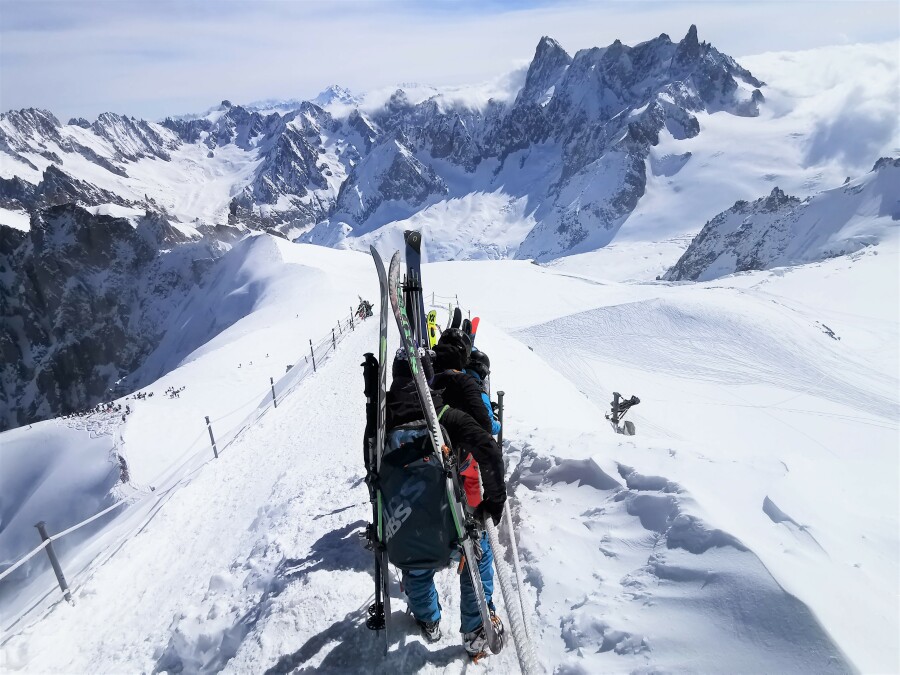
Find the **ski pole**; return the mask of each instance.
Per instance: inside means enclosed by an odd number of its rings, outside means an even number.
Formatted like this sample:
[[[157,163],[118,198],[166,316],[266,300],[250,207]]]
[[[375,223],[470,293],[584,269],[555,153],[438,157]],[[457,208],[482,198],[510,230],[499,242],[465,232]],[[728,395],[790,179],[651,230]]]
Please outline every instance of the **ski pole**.
[[[316,372],[316,365],[314,351],[312,341],[313,340],[309,339],[310,348],[312,364],[313,364],[314,372]]]

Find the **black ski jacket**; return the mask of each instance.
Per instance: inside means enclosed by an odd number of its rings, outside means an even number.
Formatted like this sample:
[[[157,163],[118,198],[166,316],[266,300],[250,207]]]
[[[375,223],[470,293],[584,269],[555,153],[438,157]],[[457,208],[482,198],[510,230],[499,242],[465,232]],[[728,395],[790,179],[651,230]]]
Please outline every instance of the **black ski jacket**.
[[[490,434],[492,430],[492,421],[487,412],[482,396],[482,389],[479,383],[468,374],[455,370],[447,370],[436,374],[432,381],[432,388],[440,391],[443,403],[469,414],[478,424]]]
[[[484,489],[484,497],[503,504],[506,498],[505,475],[501,450],[492,436],[468,413],[450,406],[441,416],[440,423],[446,429],[451,444],[455,449],[463,448],[472,453],[479,466]],[[386,429],[389,431],[397,426],[418,420],[425,420],[413,379],[395,377],[386,396]],[[448,403],[442,399],[441,392],[433,390],[432,395],[438,413]],[[478,403],[484,413],[484,408],[479,396]]]

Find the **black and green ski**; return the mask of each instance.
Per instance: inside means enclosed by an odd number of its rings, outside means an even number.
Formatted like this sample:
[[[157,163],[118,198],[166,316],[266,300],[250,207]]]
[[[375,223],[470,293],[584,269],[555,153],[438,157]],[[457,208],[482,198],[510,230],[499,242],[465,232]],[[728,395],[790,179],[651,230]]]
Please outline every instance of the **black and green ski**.
[[[367,420],[365,436],[365,449],[366,481],[373,509],[373,519],[367,530],[368,545],[375,554],[375,589],[374,602],[368,609],[369,617],[365,625],[372,630],[385,630],[385,652],[389,644],[387,629],[391,614],[390,601],[390,579],[389,564],[384,538],[380,490],[378,480],[385,443],[387,335],[388,319],[388,280],[383,261],[373,246],[371,251],[378,275],[380,286],[380,319],[378,353],[377,359],[372,353],[365,354],[364,368]]]

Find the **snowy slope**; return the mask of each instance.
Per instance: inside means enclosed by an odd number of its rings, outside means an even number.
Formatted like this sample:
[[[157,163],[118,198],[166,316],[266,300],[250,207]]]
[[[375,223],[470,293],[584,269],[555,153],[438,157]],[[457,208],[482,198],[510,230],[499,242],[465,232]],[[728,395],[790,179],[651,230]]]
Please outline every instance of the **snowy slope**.
[[[867,175],[802,201],[785,194],[776,187],[769,196],[750,203],[740,201],[707,223],[682,256],[664,278],[668,280],[707,280],[739,271],[797,264],[848,254],[881,241],[900,222],[900,159],[881,158]]]
[[[494,390],[505,390],[508,479],[540,660],[556,672],[891,672],[897,670],[898,463],[898,242],[890,236],[879,247],[821,263],[693,285],[612,282],[514,261],[447,262],[425,266],[424,283],[438,294],[455,294],[482,319],[477,344],[492,356]],[[202,416],[211,415],[219,427],[238,425],[266,401],[268,378],[302,357],[309,338],[323,334],[360,294],[374,299],[375,273],[367,256],[260,238],[250,243],[232,281],[217,290],[245,305],[245,315],[152,386],[157,393],[117,430],[136,484],[164,486],[187,470],[192,480],[170,494],[137,537],[121,538],[144,514],[134,507],[96,535],[113,557],[74,577],[75,606],[60,603],[3,629],[2,667],[21,672],[203,671],[470,672],[455,634],[459,593],[451,571],[439,574],[446,637],[434,646],[421,642],[396,586],[390,653],[362,625],[371,594],[371,559],[358,537],[370,512],[358,450],[364,424],[360,356],[375,347],[375,321],[366,322],[339,345],[333,357],[230,445],[219,460],[197,467],[192,452],[209,453]],[[643,399],[632,414],[638,436],[616,436],[602,417],[614,390]],[[512,648],[485,663],[498,672],[518,671]],[[13,432],[17,443],[42,443],[44,425]],[[188,385],[180,399],[157,398],[169,386]],[[37,494],[23,531],[48,500]],[[72,568],[74,550],[62,549],[63,565]],[[4,547],[5,560],[25,553]]]

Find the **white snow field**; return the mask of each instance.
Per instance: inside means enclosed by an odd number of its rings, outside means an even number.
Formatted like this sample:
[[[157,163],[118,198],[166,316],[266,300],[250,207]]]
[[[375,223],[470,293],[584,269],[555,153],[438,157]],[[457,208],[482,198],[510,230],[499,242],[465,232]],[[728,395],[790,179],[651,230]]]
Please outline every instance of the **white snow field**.
[[[476,344],[492,357],[492,389],[506,391],[505,457],[536,651],[547,672],[887,673],[900,671],[898,604],[898,370],[900,242],[895,228],[881,243],[851,255],[793,268],[741,274],[706,283],[609,282],[583,264],[579,273],[517,261],[444,262],[423,267],[426,294],[453,295],[482,319]],[[56,533],[118,497],[136,502],[55,543],[73,590],[74,606],[63,602],[42,553],[1,584],[0,670],[25,673],[224,672],[448,673],[519,672],[513,645],[475,666],[464,656],[458,633],[458,584],[453,570],[439,572],[444,638],[431,646],[422,640],[395,582],[389,645],[363,625],[372,595],[372,558],[359,536],[371,514],[362,466],[362,354],[376,349],[377,321],[368,320],[349,333],[314,374],[304,360],[309,338],[327,336],[360,296],[377,299],[377,277],[368,254],[293,244],[264,234],[236,245],[228,271],[184,312],[196,325],[174,322],[168,349],[177,352],[182,331],[198,331],[203,344],[153,384],[125,423],[109,416],[47,422],[2,434],[0,553],[4,569],[39,542],[32,525],[40,518]],[[642,398],[631,414],[637,436],[616,435],[603,416],[614,390]],[[130,483],[110,488],[111,450],[128,461]],[[203,416],[213,420],[223,453],[213,461]],[[632,253],[627,247],[605,252],[612,267],[624,270]],[[219,329],[208,325],[203,308],[228,315]],[[269,407],[268,377],[276,379],[280,405]],[[187,386],[178,400],[161,396],[168,386]],[[389,355],[399,342],[392,324]]]

